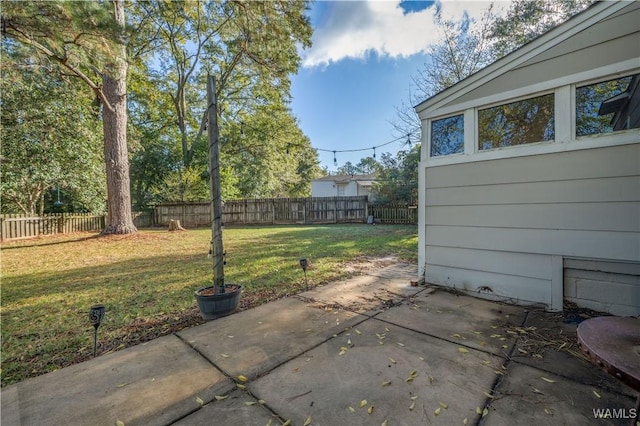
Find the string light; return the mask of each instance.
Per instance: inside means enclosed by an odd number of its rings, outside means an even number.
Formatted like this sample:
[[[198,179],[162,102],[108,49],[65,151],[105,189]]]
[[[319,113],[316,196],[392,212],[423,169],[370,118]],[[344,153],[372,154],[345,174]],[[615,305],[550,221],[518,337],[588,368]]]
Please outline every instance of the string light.
[[[412,147],[411,133],[396,138],[370,148],[351,149],[341,150],[336,150],[317,148],[313,148],[317,151],[333,153],[333,162],[336,167],[338,164],[336,153],[340,153],[363,152],[372,149],[373,151],[373,158],[376,159],[376,149],[396,142],[406,137],[406,144]],[[241,128],[240,130],[241,136],[244,136],[244,126],[261,134],[266,137],[270,136],[262,130],[249,125],[241,121],[240,124]],[[300,147],[305,146],[301,144],[287,143],[286,148],[286,153],[289,154],[292,147]]]

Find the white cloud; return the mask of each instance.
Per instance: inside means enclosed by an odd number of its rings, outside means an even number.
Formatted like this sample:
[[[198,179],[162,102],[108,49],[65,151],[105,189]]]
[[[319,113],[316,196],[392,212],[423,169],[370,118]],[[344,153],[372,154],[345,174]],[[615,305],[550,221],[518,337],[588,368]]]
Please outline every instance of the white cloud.
[[[374,51],[378,56],[394,57],[405,57],[426,52],[430,45],[438,41],[440,36],[434,24],[435,5],[421,11],[405,14],[398,0],[334,1],[326,3],[321,22],[314,31],[313,46],[302,53],[304,67],[322,66],[348,58],[365,58]],[[460,1],[446,0],[440,4],[444,18],[462,19],[465,13],[470,17],[479,19],[491,3],[487,1]]]

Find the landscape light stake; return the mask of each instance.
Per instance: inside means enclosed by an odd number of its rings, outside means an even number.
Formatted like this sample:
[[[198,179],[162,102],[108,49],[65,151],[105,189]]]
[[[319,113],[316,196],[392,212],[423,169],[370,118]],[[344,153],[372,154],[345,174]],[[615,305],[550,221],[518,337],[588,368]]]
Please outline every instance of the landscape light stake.
[[[103,318],[105,314],[105,310],[106,310],[104,305],[94,305],[90,307],[89,316],[90,321],[94,327],[94,347],[93,356],[95,357],[97,353],[97,332]]]
[[[305,278],[305,289],[308,290],[308,284],[306,271],[308,266],[308,263],[306,258],[301,258],[299,262],[300,265],[303,270]]]

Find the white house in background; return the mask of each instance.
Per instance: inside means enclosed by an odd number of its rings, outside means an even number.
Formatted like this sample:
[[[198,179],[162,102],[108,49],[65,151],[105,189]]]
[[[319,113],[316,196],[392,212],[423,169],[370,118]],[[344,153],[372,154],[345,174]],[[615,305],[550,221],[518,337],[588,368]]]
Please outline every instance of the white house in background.
[[[373,200],[372,187],[376,179],[375,175],[371,174],[365,175],[340,175],[326,176],[318,179],[312,180],[311,185],[312,198],[313,197],[357,196],[368,196],[369,200]]]
[[[414,107],[422,122],[422,148],[419,175],[419,271],[426,281],[492,299],[524,304],[541,303],[550,310],[563,310],[563,298],[585,307],[621,315],[640,316],[640,91],[638,85],[640,70],[640,2],[600,2],[559,26],[466,79]]]

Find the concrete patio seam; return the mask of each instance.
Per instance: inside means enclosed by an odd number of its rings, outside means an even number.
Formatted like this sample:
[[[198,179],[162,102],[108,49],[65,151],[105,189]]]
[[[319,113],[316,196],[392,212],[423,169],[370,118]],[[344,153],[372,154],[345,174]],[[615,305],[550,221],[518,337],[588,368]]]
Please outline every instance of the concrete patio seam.
[[[507,355],[504,367],[505,367],[503,374],[497,376],[491,389],[491,395],[495,396],[497,391],[504,379],[509,370],[509,367],[512,361],[514,361],[512,357],[516,349],[518,342],[522,337],[518,335],[509,351],[509,354]],[[493,398],[487,397],[484,404],[483,409],[489,409],[493,402]],[[529,315],[530,311],[526,311],[524,317],[520,326],[523,327],[527,322]],[[484,422],[485,416],[480,415],[476,423],[476,426],[481,426]]]

